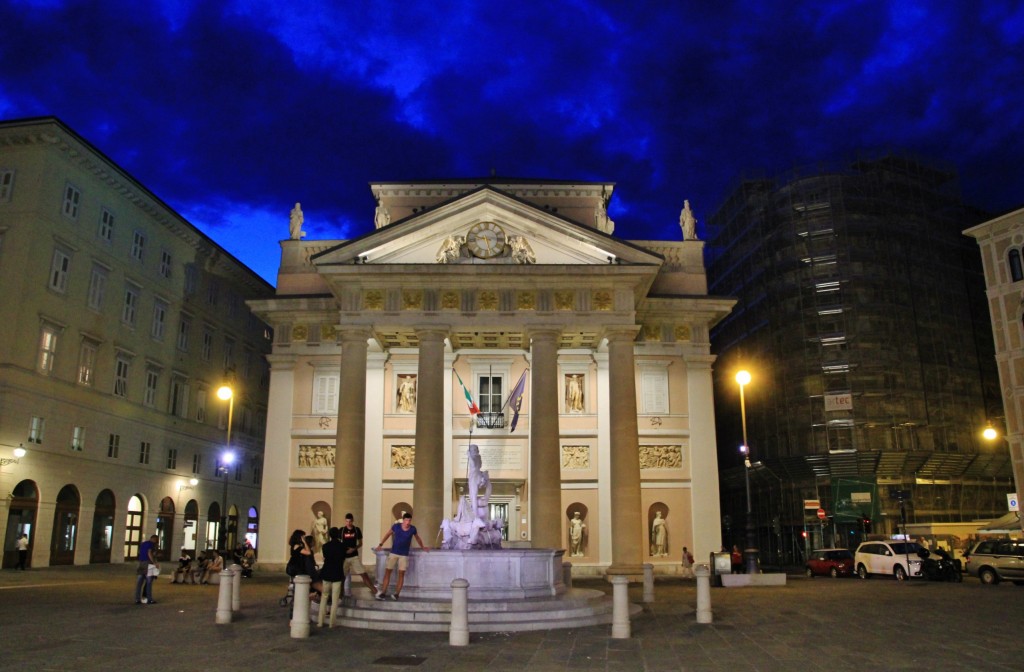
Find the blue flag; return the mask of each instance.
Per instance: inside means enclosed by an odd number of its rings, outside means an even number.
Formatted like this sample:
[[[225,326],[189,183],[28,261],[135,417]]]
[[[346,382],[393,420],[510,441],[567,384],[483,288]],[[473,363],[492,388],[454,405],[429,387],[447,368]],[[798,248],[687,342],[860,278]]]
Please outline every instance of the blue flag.
[[[505,405],[507,406],[511,405],[513,412],[513,416],[510,425],[510,433],[515,431],[517,425],[525,391],[526,377],[527,371],[524,371],[519,380],[513,389]]]

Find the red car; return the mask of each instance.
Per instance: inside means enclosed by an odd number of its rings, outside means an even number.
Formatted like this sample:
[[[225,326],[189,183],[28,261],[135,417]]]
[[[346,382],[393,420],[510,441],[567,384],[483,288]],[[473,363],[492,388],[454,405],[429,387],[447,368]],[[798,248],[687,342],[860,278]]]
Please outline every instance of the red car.
[[[818,575],[828,575],[834,578],[841,576],[852,576],[854,567],[854,555],[849,549],[820,549],[812,552],[805,566],[805,572],[808,578]]]

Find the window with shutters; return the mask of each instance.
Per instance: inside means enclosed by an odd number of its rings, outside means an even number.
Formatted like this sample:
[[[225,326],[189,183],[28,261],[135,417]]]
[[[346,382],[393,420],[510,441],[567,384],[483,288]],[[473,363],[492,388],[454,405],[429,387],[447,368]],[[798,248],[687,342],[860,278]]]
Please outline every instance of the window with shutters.
[[[317,372],[314,376],[313,405],[313,414],[336,415],[338,407],[338,395],[339,373]]]
[[[641,368],[641,391],[642,407],[641,414],[663,414],[669,412],[668,385],[668,371],[663,368]]]

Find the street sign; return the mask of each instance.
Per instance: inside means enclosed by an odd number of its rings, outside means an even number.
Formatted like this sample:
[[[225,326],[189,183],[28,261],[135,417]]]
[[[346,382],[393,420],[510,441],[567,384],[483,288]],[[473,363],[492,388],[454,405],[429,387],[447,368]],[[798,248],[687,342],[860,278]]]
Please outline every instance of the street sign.
[[[823,508],[819,508],[817,511],[817,517],[820,519],[824,520],[826,517],[826,512]]]
[[[1008,511],[1019,511],[1019,501],[1016,493],[1010,493],[1007,495],[1008,503]]]
[[[816,499],[804,499],[804,509],[817,509],[821,507],[820,500]]]

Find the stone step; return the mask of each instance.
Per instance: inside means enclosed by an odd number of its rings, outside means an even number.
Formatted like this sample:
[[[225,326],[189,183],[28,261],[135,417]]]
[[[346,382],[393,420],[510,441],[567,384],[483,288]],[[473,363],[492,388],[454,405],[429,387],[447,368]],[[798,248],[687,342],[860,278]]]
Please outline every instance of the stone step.
[[[496,602],[490,601],[469,601],[469,630],[477,632],[519,631],[581,627],[611,623],[613,606],[610,596],[596,590],[574,589],[561,596]],[[419,599],[403,599],[399,601],[381,601],[358,595],[344,600],[337,614],[338,622],[347,627],[378,630],[446,631],[450,628],[451,612],[451,601]],[[639,613],[642,609],[637,605],[630,605],[631,614]]]

